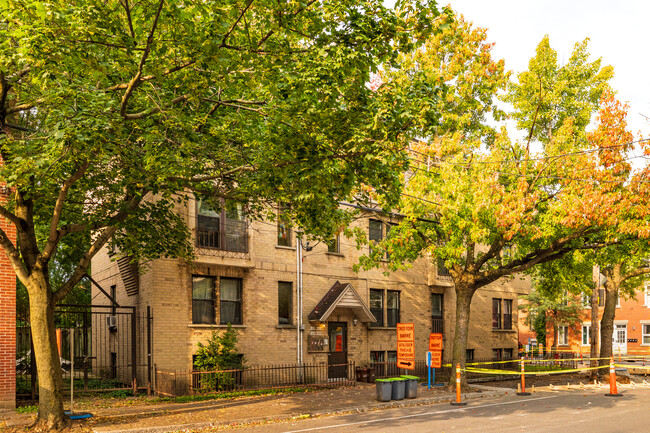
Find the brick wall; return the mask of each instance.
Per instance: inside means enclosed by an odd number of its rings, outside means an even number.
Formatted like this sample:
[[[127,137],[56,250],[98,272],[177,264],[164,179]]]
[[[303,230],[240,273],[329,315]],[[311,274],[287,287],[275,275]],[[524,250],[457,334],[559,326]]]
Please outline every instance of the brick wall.
[[[15,409],[15,392],[16,330],[16,284],[15,275],[5,254],[0,251],[0,409]],[[2,217],[0,221],[0,226],[14,243],[16,238],[15,227]],[[0,197],[1,202],[5,197]]]

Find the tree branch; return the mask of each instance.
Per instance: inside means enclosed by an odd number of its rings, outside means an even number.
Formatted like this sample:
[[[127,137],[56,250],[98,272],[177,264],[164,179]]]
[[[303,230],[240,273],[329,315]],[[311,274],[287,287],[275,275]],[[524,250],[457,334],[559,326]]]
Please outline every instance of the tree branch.
[[[249,0],[245,7],[244,8],[241,12],[239,16],[226,33],[223,38],[221,44],[221,46],[225,46],[225,44],[228,38],[232,33],[240,21],[252,4],[254,0]]]
[[[39,261],[44,263],[48,262],[60,239],[62,233],[58,230],[58,226],[61,219],[63,207],[70,187],[82,177],[89,166],[89,162],[86,161],[77,169],[75,173],[64,182],[55,203],[51,219],[48,240],[42,252],[39,257]]]
[[[158,21],[163,7],[164,0],[160,0],[151,29],[148,36],[144,51],[139,64],[137,73],[129,83],[122,98],[120,109],[120,113],[123,117],[128,119],[126,111],[128,102],[136,87],[139,85],[143,70],[145,64],[153,44],[153,40]]]
[[[22,262],[20,258],[20,254],[14,245],[8,237],[5,231],[0,227],[0,245],[4,251],[7,256],[14,271],[16,275],[22,283],[26,286],[29,278],[27,271],[24,267]]]

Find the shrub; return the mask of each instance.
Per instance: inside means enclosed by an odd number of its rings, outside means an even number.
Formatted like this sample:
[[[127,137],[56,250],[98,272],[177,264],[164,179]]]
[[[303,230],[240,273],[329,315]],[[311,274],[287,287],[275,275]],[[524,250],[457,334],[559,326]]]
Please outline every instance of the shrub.
[[[245,361],[243,356],[237,352],[236,346],[237,342],[237,333],[229,323],[228,328],[224,333],[220,334],[214,331],[206,344],[198,343],[198,349],[193,364],[194,370],[199,371],[218,371],[215,373],[210,373],[199,375],[199,387],[204,390],[224,390],[231,389],[235,382],[235,380],[232,373],[222,372],[218,370],[240,370],[244,368]]]

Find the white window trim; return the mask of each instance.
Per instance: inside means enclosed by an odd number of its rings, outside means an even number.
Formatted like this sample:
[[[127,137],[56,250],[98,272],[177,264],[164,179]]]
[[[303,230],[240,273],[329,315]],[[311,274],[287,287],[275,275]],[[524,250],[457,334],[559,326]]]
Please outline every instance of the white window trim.
[[[586,344],[583,343],[584,340],[583,335],[584,329],[583,329],[585,326],[589,328],[589,333],[587,341],[588,340],[589,342],[591,335],[590,336],[591,330],[591,322],[583,322],[581,326],[581,338],[580,343],[581,341],[581,346],[585,347],[589,347],[591,346],[590,342]]]
[[[646,334],[644,334],[644,327],[645,325],[650,326],[650,320],[642,320],[641,322],[640,320],[641,332],[641,339],[640,346],[644,346],[646,347],[650,346],[650,343],[643,343],[644,339],[644,335],[646,335],[650,336],[650,333]]]
[[[557,336],[558,346],[567,346],[569,345],[569,341],[568,330],[569,332],[568,326],[562,325],[560,326],[558,326],[558,334]],[[566,341],[564,342],[560,341],[560,331],[562,328],[566,329],[565,336],[564,340]]]
[[[650,308],[650,284],[646,284],[645,286],[644,293],[644,305],[646,308]]]

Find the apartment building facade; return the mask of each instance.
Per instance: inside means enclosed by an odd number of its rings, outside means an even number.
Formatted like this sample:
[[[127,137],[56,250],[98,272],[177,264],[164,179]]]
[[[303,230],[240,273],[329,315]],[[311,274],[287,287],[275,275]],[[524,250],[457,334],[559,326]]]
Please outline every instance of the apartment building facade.
[[[192,233],[197,258],[191,264],[178,259],[161,259],[141,265],[141,274],[127,272],[105,249],[92,262],[93,278],[103,287],[110,288],[119,304],[133,306],[143,312],[148,306],[153,314],[152,328],[153,358],[158,369],[191,370],[198,343],[207,341],[212,332],[225,330],[229,323],[238,333],[238,349],[248,365],[302,362],[320,364],[391,362],[396,358],[396,323],[414,322],[416,357],[424,360],[430,332],[442,332],[444,337],[443,352],[451,355],[454,328],[455,298],[452,279],[443,267],[425,258],[419,259],[408,269],[384,275],[384,268],[354,272],[353,267],[369,247],[358,249],[354,241],[340,236],[328,244],[301,241],[294,230],[280,218],[276,221],[248,221],[237,206],[225,206],[223,210],[210,209],[200,203],[192,203],[187,207],[178,207]],[[529,281],[516,278],[497,282],[476,292],[472,306],[467,359],[505,358],[517,355],[517,297],[529,291]],[[395,221],[380,213],[369,212],[354,223],[366,231],[371,240],[379,240],[387,234],[389,224]],[[94,303],[109,302],[94,288]]]

